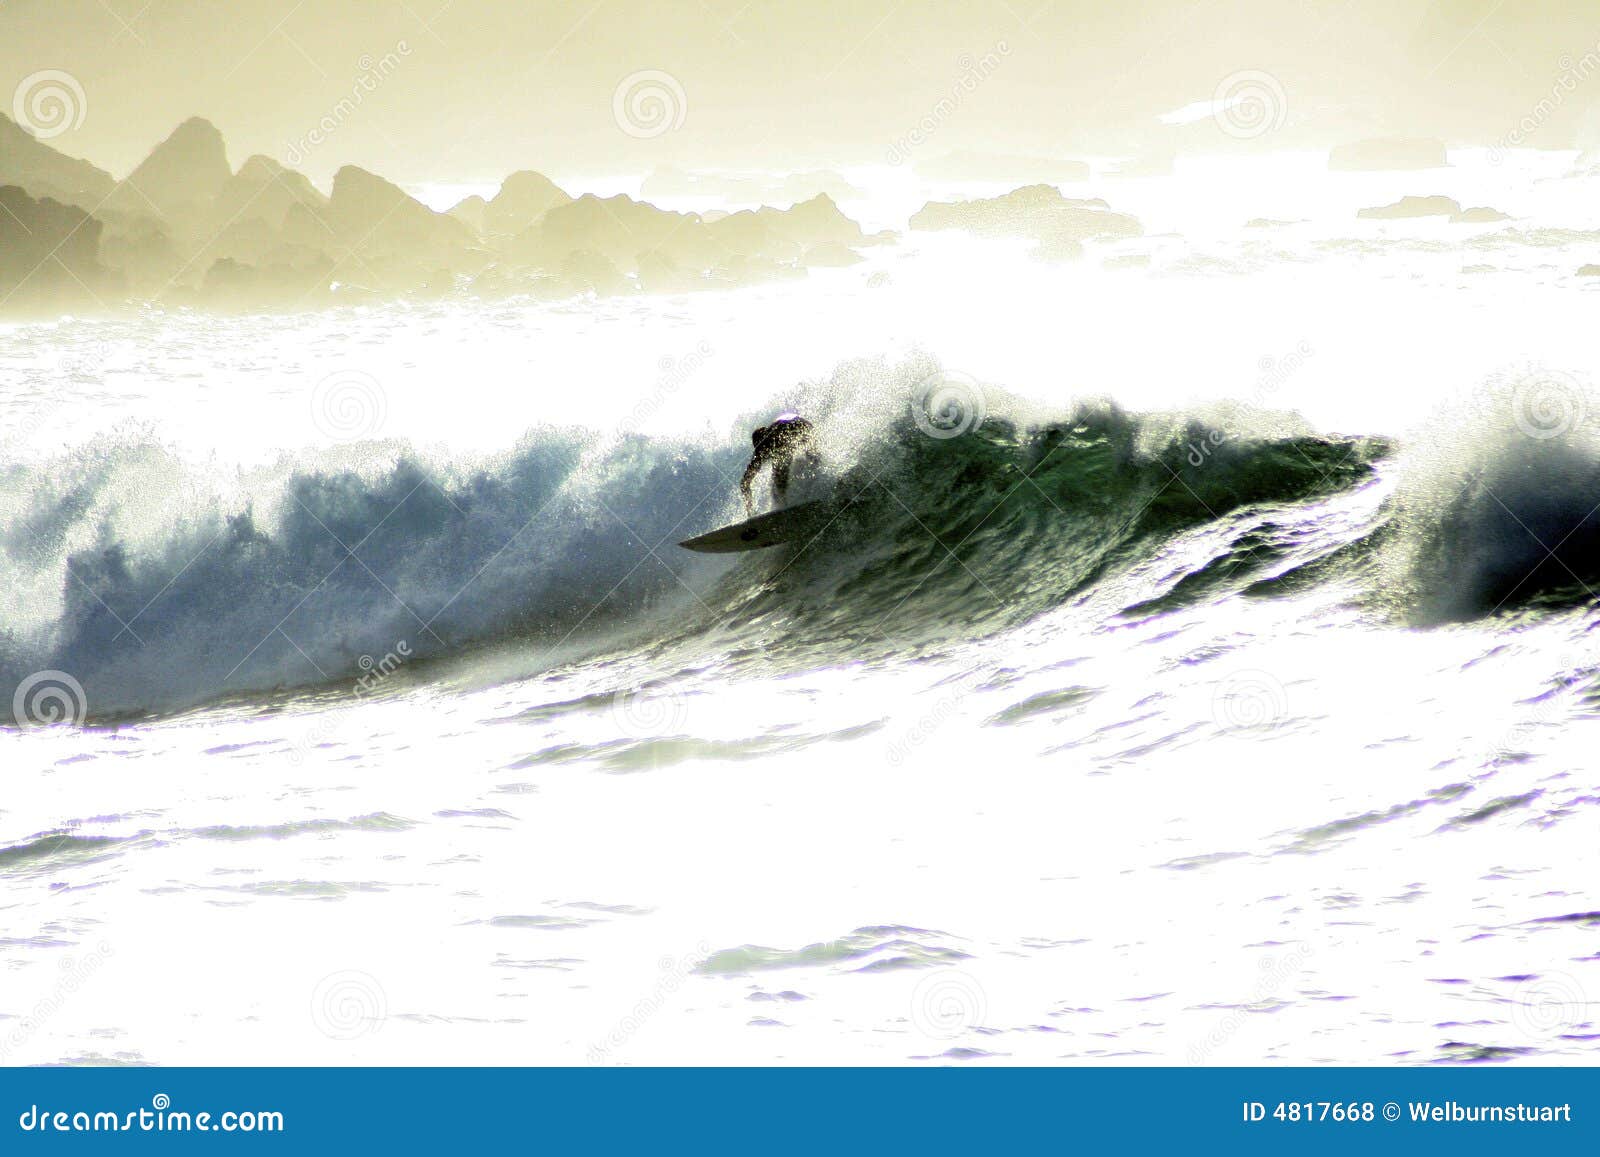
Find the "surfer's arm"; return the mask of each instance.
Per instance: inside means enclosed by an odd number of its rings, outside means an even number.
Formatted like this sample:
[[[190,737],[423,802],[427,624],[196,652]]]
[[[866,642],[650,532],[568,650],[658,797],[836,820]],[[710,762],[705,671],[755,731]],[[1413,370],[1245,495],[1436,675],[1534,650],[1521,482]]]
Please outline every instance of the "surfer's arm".
[[[759,448],[753,455],[741,479],[740,486],[741,495],[748,515],[754,514],[753,485],[759,473],[767,458],[764,448]]]

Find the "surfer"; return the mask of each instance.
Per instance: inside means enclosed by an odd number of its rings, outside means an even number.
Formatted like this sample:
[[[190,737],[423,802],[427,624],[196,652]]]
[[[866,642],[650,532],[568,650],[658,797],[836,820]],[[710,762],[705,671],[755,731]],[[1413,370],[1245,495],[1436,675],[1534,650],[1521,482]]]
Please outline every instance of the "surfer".
[[[753,515],[755,510],[752,488],[762,469],[770,462],[772,469],[772,484],[775,500],[780,507],[785,502],[791,469],[797,454],[803,454],[814,461],[813,428],[809,421],[793,412],[784,412],[769,424],[752,431],[753,455],[741,479],[740,488],[747,515]]]

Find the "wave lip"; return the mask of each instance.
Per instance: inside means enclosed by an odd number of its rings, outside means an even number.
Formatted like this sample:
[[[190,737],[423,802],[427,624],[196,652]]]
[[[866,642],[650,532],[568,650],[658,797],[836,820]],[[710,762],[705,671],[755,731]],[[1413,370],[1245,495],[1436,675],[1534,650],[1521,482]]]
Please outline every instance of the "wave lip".
[[[0,535],[0,561],[15,592],[0,639],[0,684],[20,689],[39,672],[61,672],[77,690],[56,712],[76,722],[103,720],[287,687],[342,685],[353,697],[364,697],[412,664],[512,633],[567,632],[629,613],[678,584],[658,548],[722,486],[737,449],[623,438],[606,447],[582,433],[543,431],[489,464],[429,464],[405,448],[369,448],[374,464],[286,469],[233,493],[212,488],[164,451],[146,444],[96,446],[85,452],[99,467],[68,460],[41,472],[12,471],[0,498],[27,513]],[[165,492],[155,514],[132,512],[121,496],[156,486]],[[51,720],[4,697],[14,724]]]
[[[1385,585],[1404,616],[1421,624],[1468,620],[1501,611],[1562,607],[1593,599],[1600,584],[1600,396],[1573,376],[1535,369],[1498,378],[1469,403],[1442,411],[1407,454],[1382,541]]]
[[[52,874],[64,866],[99,862],[134,839],[101,836],[77,836],[63,832],[39,835],[23,843],[0,849],[0,875],[27,875]]]

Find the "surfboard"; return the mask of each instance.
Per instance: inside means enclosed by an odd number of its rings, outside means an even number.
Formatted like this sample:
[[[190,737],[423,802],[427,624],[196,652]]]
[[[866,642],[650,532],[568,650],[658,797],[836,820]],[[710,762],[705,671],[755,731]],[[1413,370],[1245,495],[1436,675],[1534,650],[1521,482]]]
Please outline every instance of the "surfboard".
[[[827,524],[831,503],[817,500],[756,516],[745,521],[717,529],[679,543],[683,548],[706,553],[742,552],[770,547],[818,533]]]

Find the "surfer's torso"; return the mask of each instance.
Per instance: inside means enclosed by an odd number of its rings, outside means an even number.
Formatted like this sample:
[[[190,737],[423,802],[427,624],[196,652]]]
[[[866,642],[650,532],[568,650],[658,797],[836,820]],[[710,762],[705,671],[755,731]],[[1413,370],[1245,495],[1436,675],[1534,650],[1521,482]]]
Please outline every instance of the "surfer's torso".
[[[754,512],[753,485],[761,470],[770,462],[773,473],[773,493],[780,505],[786,499],[790,470],[796,454],[809,451],[813,435],[813,426],[808,420],[794,413],[785,413],[767,425],[759,427],[752,433],[753,455],[740,483],[741,493],[748,514]]]

